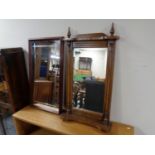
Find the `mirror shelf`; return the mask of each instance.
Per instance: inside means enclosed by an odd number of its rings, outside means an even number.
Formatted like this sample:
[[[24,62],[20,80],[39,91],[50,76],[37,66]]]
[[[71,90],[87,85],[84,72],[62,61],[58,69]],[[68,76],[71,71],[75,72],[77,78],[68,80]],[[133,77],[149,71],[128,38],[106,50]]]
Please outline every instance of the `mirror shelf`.
[[[71,37],[70,27],[68,33],[68,37],[65,41],[67,48],[67,52],[66,71],[67,75],[66,80],[67,85],[66,88],[66,105],[67,105],[66,109],[66,113],[62,115],[64,120],[72,120],[84,123],[101,129],[106,131],[110,130],[111,125],[110,116],[110,112],[112,89],[113,73],[114,67],[115,45],[116,41],[120,38],[115,35],[114,25],[112,25],[110,32],[110,36],[103,33],[83,34],[78,35],[72,38]]]

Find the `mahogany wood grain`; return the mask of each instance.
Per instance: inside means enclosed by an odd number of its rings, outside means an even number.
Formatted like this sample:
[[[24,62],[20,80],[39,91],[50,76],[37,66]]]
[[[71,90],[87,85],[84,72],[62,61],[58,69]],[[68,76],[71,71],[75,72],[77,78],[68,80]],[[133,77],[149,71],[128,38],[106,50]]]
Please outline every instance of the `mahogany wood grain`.
[[[9,97],[10,95],[10,101],[13,107],[14,111],[17,111],[26,106],[30,104],[29,88],[27,72],[26,67],[24,55],[24,52],[22,48],[11,48],[7,49],[1,49],[1,56],[2,64],[6,81],[8,85]]]

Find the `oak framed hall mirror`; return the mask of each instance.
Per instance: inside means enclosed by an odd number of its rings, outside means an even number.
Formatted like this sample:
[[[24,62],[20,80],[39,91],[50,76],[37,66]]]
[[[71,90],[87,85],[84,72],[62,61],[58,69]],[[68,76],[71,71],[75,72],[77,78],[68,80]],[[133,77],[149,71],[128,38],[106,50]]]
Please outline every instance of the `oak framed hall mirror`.
[[[110,32],[110,36],[103,33],[83,34],[78,35],[72,38],[71,36],[70,27],[68,33],[68,37],[65,41],[67,45],[67,53],[66,70],[67,74],[66,81],[67,85],[66,90],[67,93],[66,98],[66,112],[63,116],[63,119],[70,121],[72,120],[88,124],[89,125],[94,126],[100,129],[105,131],[109,130],[111,125],[110,120],[110,109],[112,92],[113,74],[114,66],[115,48],[115,44],[119,37],[114,35],[115,31],[114,28],[113,23]]]
[[[29,67],[30,87],[32,104],[33,104],[39,108],[52,112],[56,113],[58,114],[62,112],[63,100],[63,72],[64,48],[63,37],[51,37],[53,38],[49,38],[33,39],[29,40]]]

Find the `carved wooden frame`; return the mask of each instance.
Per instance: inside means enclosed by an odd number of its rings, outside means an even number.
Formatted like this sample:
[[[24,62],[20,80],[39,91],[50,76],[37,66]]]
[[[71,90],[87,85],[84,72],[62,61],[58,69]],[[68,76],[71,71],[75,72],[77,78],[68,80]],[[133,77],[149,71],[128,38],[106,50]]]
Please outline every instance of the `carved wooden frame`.
[[[68,37],[65,41],[67,47],[67,51],[66,56],[67,54],[66,69],[66,112],[67,113],[63,114],[63,119],[67,121],[72,121],[72,120],[84,123],[89,125],[94,126],[102,130],[107,131],[109,130],[111,125],[110,118],[110,112],[111,100],[112,92],[113,74],[114,68],[115,48],[116,40],[120,39],[119,38],[118,36],[114,35],[115,31],[114,29],[114,25],[113,23],[110,31],[110,35],[107,35],[103,33],[84,34],[78,35],[72,39],[71,36],[70,28],[69,27],[68,33]],[[73,69],[73,52],[72,52],[75,47],[83,48],[82,47],[88,48],[92,47],[96,48],[99,47],[103,47],[108,48],[107,65],[106,74],[105,87],[104,100],[103,109],[103,113],[101,113],[85,110],[78,110],[74,108],[73,110],[72,105],[72,97]]]

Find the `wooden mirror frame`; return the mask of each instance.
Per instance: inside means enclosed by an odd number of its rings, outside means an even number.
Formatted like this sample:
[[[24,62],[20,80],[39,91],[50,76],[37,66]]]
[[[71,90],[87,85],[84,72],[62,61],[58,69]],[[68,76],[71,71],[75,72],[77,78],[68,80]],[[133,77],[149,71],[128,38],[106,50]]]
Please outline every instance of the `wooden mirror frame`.
[[[62,36],[58,37],[43,38],[35,39],[30,39],[29,42],[29,80],[30,90],[31,104],[35,103],[34,102],[33,100],[34,78],[34,54],[31,47],[32,47],[33,43],[53,43],[53,41],[60,41],[60,71],[59,88],[59,104],[58,102],[59,108],[58,106],[59,112],[58,111],[59,115],[63,110],[63,101],[64,103],[63,98],[64,98],[63,91],[63,80],[64,72],[63,74],[64,66],[63,68],[64,60],[64,37]]]
[[[111,100],[112,92],[113,74],[114,68],[115,48],[116,40],[120,39],[119,38],[119,37],[114,35],[115,31],[114,29],[114,25],[113,23],[110,31],[110,35],[107,35],[103,33],[83,34],[77,36],[73,38],[71,38],[71,33],[69,27],[68,33],[68,37],[65,41],[67,45],[67,51],[66,56],[67,54],[66,69],[66,76],[67,74],[66,81],[66,112],[63,116],[63,119],[67,121],[71,121],[72,120],[87,124],[93,126],[94,126],[102,130],[107,131],[109,130],[111,125],[110,118],[110,112]],[[73,49],[76,48],[92,48],[106,48],[108,49],[107,54],[107,65],[106,72],[105,87],[104,98],[103,109],[103,113],[100,113],[86,110],[86,111],[76,109],[72,107],[73,79]]]

